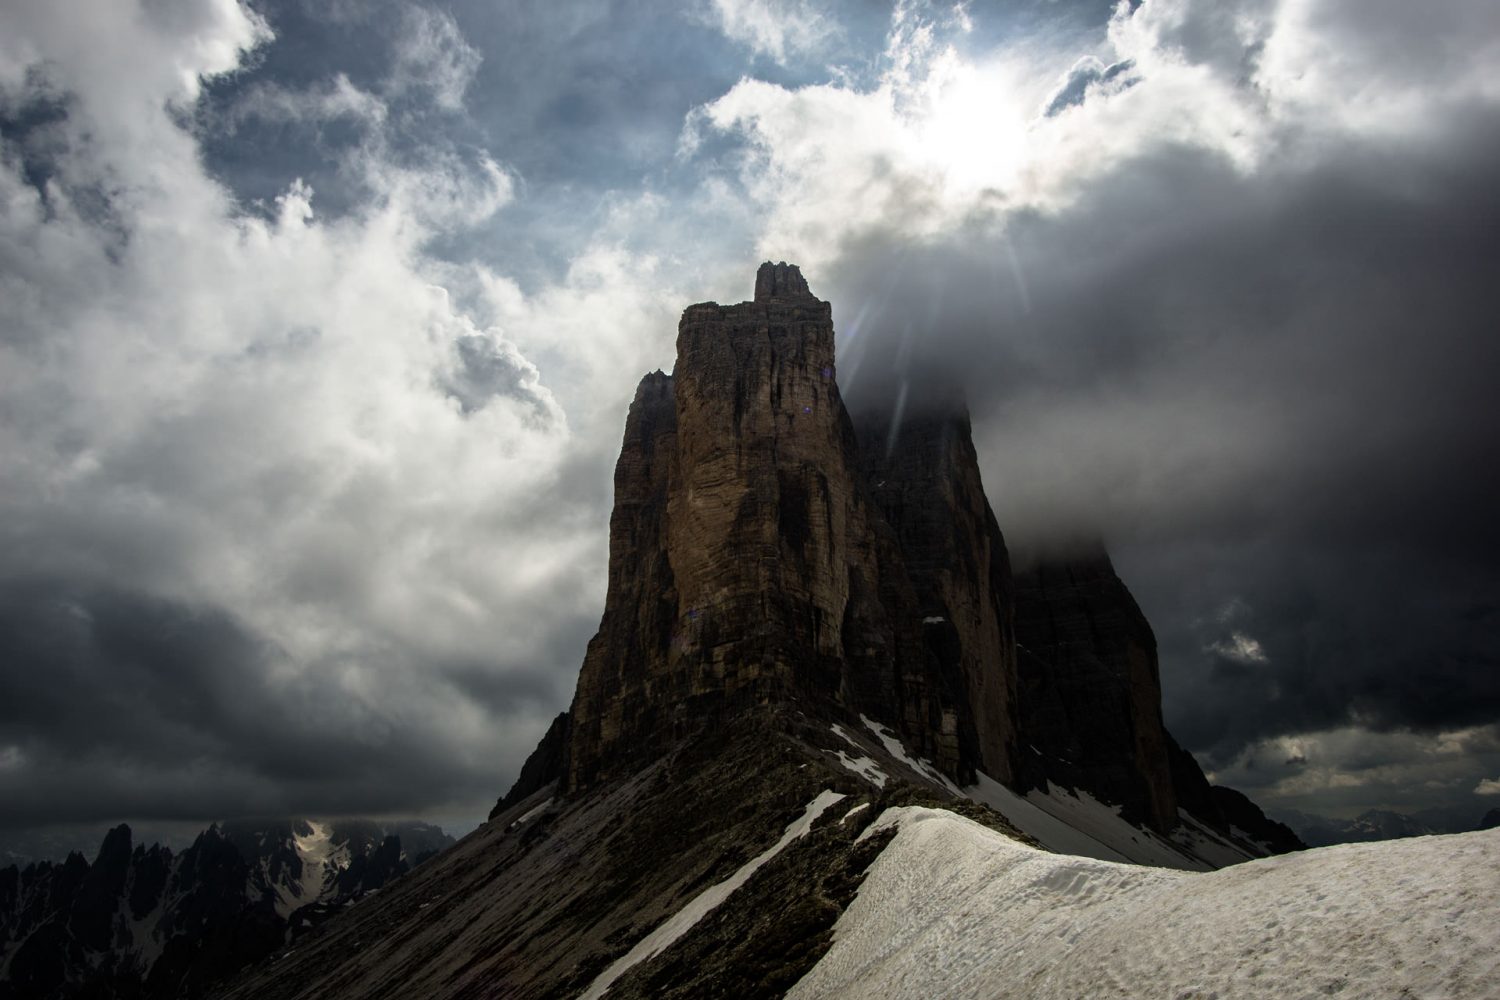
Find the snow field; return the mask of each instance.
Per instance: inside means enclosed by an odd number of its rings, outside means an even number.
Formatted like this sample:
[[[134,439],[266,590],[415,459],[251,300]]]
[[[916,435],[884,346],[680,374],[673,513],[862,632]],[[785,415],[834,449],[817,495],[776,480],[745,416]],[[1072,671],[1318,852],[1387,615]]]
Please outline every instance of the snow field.
[[[964,789],[966,797],[990,806],[1051,851],[1099,859],[1197,871],[1205,871],[1247,860],[1250,856],[1183,813],[1187,825],[1178,830],[1171,841],[1150,830],[1131,824],[1120,815],[1120,808],[1099,801],[1086,792],[1050,787],[1047,791],[1031,790],[1024,798],[979,771],[977,783]]]
[[[1500,831],[1333,847],[1253,861],[1215,872],[1181,872],[1046,853],[944,810],[904,807],[884,812],[871,827],[897,825],[900,831],[872,865],[858,895],[836,924],[834,947],[787,995],[794,1000],[859,996],[899,999],[1168,997],[1186,1000],[1251,997],[1479,997],[1496,995],[1500,961]]]
[[[861,715],[861,721],[893,758],[906,765],[917,775],[950,792],[990,806],[1049,850],[1098,859],[1198,871],[1204,871],[1244,861],[1253,856],[1182,812],[1185,823],[1169,839],[1124,820],[1119,807],[1101,802],[1085,792],[1050,786],[1046,791],[1034,789],[1022,797],[980,771],[975,784],[961,789],[926,760],[912,757],[889,727]],[[867,757],[850,760],[840,751],[838,755],[844,766],[869,778],[866,769],[877,770],[877,765]],[[855,747],[859,746],[841,727],[834,725],[831,730]]]

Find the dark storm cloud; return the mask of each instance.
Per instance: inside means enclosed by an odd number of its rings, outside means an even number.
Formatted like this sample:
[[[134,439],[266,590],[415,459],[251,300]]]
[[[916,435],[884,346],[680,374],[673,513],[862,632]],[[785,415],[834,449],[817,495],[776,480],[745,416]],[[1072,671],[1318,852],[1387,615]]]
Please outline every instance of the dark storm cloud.
[[[339,683],[340,672],[357,664],[323,663],[298,665],[221,610],[166,601],[113,587],[37,578],[5,581],[0,596],[0,743],[13,749],[0,776],[6,826],[108,820],[122,816],[195,819],[272,814],[334,814],[418,811],[495,793],[501,762],[467,759],[439,737],[443,720],[403,718],[413,707],[360,703]],[[553,678],[542,673],[495,678],[486,664],[431,664],[426,667],[506,725],[516,713],[556,701]]]
[[[604,503],[567,444],[569,417],[516,344],[439,284],[474,276],[423,252],[431,234],[487,217],[511,195],[509,179],[484,150],[457,151],[446,134],[420,150],[402,118],[422,107],[452,119],[478,58],[439,11],[401,6],[367,67],[353,39],[339,79],[318,66],[298,74],[243,7],[181,4],[155,19],[101,3],[92,19],[33,8],[0,13],[0,72],[0,283],[7,306],[0,328],[0,796],[5,824],[177,819],[193,824],[246,813],[484,813],[564,701],[598,611],[591,587],[602,587]],[[200,139],[215,128],[219,137],[251,136],[242,164],[271,178],[262,212],[241,214],[259,192],[247,184],[227,193],[203,174]],[[371,201],[325,221],[298,178],[324,156],[359,180],[344,193]],[[199,104],[198,80],[235,69],[236,51],[250,63],[236,104],[217,89]],[[292,37],[292,64],[332,36]],[[109,194],[110,215],[94,209],[93,190]]]
[[[1493,562],[1477,552],[1471,561],[1450,560],[1426,548],[1386,544],[1374,536],[1361,543],[1338,543],[1271,524],[1259,539],[1201,548],[1182,541],[1129,545],[1120,561],[1161,637],[1166,712],[1175,733],[1218,766],[1227,765],[1249,746],[1270,737],[1355,725],[1375,731],[1411,730],[1430,734],[1492,723],[1500,713],[1500,629],[1473,616],[1475,598],[1495,591]],[[1213,603],[1244,610],[1224,621],[1214,612]],[[1240,652],[1252,640],[1257,656]],[[1182,581],[1190,581],[1191,593],[1184,599]]]
[[[1499,415],[1492,376],[1500,367],[1494,263],[1500,256],[1500,115],[1477,106],[1431,128],[1420,140],[1348,141],[1323,153],[1314,169],[1292,161],[1246,175],[1212,153],[1169,148],[1126,163],[1094,183],[1064,212],[1013,217],[1003,243],[890,244],[878,237],[847,246],[831,279],[833,300],[875,305],[842,311],[841,379],[854,405],[887,405],[923,370],[966,381],[989,491],[1014,546],[1024,549],[1096,531],[1104,533],[1161,638],[1166,717],[1180,739],[1218,765],[1268,737],[1347,725],[1436,733],[1500,719],[1500,598]]]

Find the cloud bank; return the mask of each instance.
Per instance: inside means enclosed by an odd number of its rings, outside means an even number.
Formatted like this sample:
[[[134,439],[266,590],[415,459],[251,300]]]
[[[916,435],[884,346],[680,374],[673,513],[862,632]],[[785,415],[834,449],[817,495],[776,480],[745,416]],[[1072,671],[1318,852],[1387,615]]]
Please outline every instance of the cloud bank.
[[[269,25],[238,5],[100,5],[88,16],[9,11],[0,56],[0,284],[7,307],[0,343],[0,518],[5,556],[0,581],[0,743],[7,824],[115,817],[470,809],[494,795],[566,694],[602,596],[604,476],[591,438],[632,390],[616,373],[642,367],[660,345],[661,307],[625,290],[648,279],[653,264],[594,247],[551,287],[529,297],[497,272],[435,256],[433,240],[492,218],[515,198],[513,174],[486,154],[446,146],[411,150],[388,123],[414,94],[445,113],[455,110],[478,59],[446,17],[418,8],[385,87],[362,91],[343,76],[294,87],[247,89],[231,120],[270,119],[320,127],[352,116],[367,132],[341,152],[341,171],[365,192],[357,210],[322,219],[312,187],[295,177],[272,202],[244,204],[203,168],[191,113],[204,88],[275,43]],[[532,358],[544,358],[567,387],[556,394]]]

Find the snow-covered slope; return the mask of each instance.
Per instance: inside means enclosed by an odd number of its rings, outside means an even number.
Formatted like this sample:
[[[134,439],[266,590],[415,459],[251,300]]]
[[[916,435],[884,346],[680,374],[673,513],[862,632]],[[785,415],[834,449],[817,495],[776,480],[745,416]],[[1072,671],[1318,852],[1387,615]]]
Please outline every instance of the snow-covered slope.
[[[1032,790],[1023,797],[980,772],[976,784],[962,790],[967,797],[997,810],[1018,828],[1052,851],[1097,859],[1194,871],[1206,871],[1247,861],[1266,852],[1252,853],[1181,811],[1182,824],[1170,839],[1124,820],[1119,807],[1100,802],[1087,793],[1050,786],[1045,790]]]
[[[862,716],[864,727],[879,743],[872,746],[836,724],[830,728],[841,740],[870,755],[852,759],[843,750],[834,750],[843,766],[867,778],[878,788],[884,786],[885,772],[880,769],[883,755],[889,770],[901,769],[904,778],[986,805],[1003,815],[1011,824],[1051,851],[1103,860],[1203,872],[1264,856],[1270,852],[1246,839],[1235,842],[1185,812],[1180,812],[1181,824],[1169,838],[1123,818],[1120,807],[1101,802],[1087,793],[1050,785],[1044,789],[1032,789],[1023,796],[979,771],[976,783],[961,789],[927,761],[910,754],[889,726]]]
[[[945,810],[908,807],[887,810],[866,833],[895,824],[900,830],[872,865],[855,899],[834,927],[834,946],[789,994],[792,1000],[860,996],[888,998],[1267,997],[1478,997],[1495,995],[1500,971],[1500,831],[1323,848],[1196,874],[1042,852]]]

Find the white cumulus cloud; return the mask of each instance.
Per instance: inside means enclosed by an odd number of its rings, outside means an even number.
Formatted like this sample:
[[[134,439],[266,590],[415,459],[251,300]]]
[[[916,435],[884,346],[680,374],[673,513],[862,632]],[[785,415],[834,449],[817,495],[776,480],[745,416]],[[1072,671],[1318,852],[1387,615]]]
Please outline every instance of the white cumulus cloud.
[[[710,0],[709,18],[726,36],[779,63],[785,63],[790,57],[815,53],[837,30],[836,24],[815,0]]]

